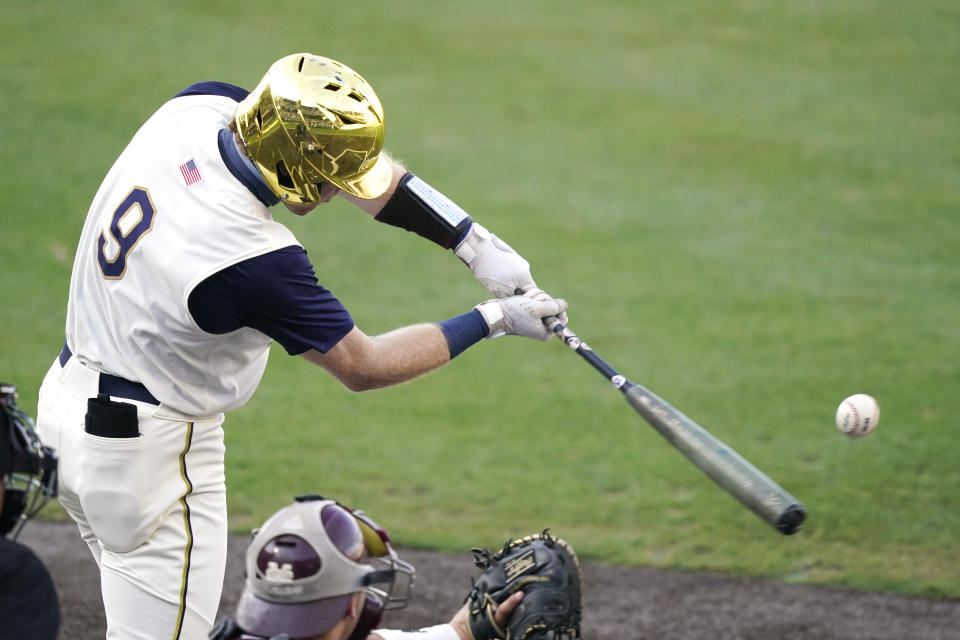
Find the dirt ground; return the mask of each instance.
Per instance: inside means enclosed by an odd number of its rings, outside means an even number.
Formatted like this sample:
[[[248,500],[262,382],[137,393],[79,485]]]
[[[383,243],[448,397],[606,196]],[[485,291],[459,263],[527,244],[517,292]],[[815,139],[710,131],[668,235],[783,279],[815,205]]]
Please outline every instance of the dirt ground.
[[[960,640],[960,600],[937,600],[741,579],[701,572],[676,572],[647,568],[628,568],[588,562],[584,563],[584,603],[583,636],[588,640],[628,639],[717,640]],[[104,637],[105,627],[96,566],[72,523],[29,522],[19,541],[33,548],[49,568],[59,592],[61,611],[60,640],[92,640]],[[400,557],[414,564],[417,570],[415,595],[409,608],[389,613],[383,626],[394,628],[412,628],[446,622],[458,608],[476,571],[469,551],[454,554],[398,549]],[[232,615],[242,584],[241,572],[246,536],[232,536],[229,542],[227,572],[220,613]]]

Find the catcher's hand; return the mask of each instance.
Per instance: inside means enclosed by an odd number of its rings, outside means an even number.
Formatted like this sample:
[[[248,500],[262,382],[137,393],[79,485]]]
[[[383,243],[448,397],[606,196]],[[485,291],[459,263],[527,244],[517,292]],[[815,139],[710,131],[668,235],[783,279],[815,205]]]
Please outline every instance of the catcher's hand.
[[[475,582],[468,596],[469,627],[475,640],[569,640],[580,639],[580,624],[582,612],[581,575],[579,561],[572,547],[565,540],[551,536],[546,529],[542,534],[535,534],[507,542],[501,550],[495,553],[487,549],[474,549],[476,563],[484,572]],[[498,607],[520,589],[524,595],[504,626],[498,625],[495,616]]]

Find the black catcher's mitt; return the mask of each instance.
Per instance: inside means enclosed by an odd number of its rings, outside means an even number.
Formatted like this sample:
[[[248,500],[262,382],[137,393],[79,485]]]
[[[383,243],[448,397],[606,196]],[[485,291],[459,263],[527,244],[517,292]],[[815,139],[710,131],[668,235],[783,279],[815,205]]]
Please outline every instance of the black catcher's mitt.
[[[483,570],[483,574],[475,581],[467,598],[469,602],[469,624],[475,640],[576,640],[581,638],[580,625],[582,612],[581,575],[579,561],[572,547],[563,539],[551,536],[545,529],[542,534],[533,534],[517,540],[509,540],[501,550],[495,553],[488,549],[473,549],[477,566]],[[517,590],[523,590],[525,595],[510,617],[505,630],[494,624],[494,614],[498,606]]]

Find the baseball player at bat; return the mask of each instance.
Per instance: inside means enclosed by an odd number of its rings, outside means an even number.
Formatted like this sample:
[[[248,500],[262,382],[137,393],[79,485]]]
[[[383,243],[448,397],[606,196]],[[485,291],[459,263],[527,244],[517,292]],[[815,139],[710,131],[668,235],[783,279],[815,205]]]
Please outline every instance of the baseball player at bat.
[[[372,87],[350,67],[324,57],[301,52],[276,61],[253,91],[220,82],[195,83],[166,102],[142,125],[107,174],[91,203],[79,242],[70,283],[64,344],[40,388],[37,427],[42,441],[59,452],[60,502],[77,524],[100,569],[108,638],[204,639],[215,620],[224,574],[227,526],[223,414],[246,403],[258,386],[273,342],[329,372],[353,392],[402,383],[437,368],[482,339],[508,334],[548,340],[542,318],[563,313],[567,304],[537,289],[527,261],[436,189],[384,153],[384,110]],[[365,335],[335,295],[320,284],[305,249],[270,209],[280,202],[294,215],[304,215],[338,195],[381,222],[413,232],[459,257],[494,298],[448,320],[402,327],[379,336]],[[326,245],[315,252],[344,250]]]

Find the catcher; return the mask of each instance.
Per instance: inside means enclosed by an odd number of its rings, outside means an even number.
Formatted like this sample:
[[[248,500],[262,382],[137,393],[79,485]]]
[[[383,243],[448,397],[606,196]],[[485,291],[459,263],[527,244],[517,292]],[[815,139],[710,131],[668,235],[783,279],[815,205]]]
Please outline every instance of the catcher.
[[[499,552],[474,548],[476,564],[484,571],[466,597],[467,602],[448,623],[410,631],[377,628],[384,611],[406,607],[414,585],[415,569],[398,558],[385,531],[365,514],[316,495],[305,495],[278,512],[255,531],[246,554],[246,580],[234,618],[221,618],[209,635],[210,640],[489,640],[572,640],[580,638],[581,599],[579,562],[570,545],[546,532],[508,542]]]
[[[37,514],[50,498],[56,494],[56,454],[41,445],[35,431],[33,419],[18,407],[16,385],[0,382],[0,638],[29,638],[33,640],[54,640],[57,636],[60,620],[59,602],[55,586],[47,569],[31,548],[16,541],[25,523]]]

